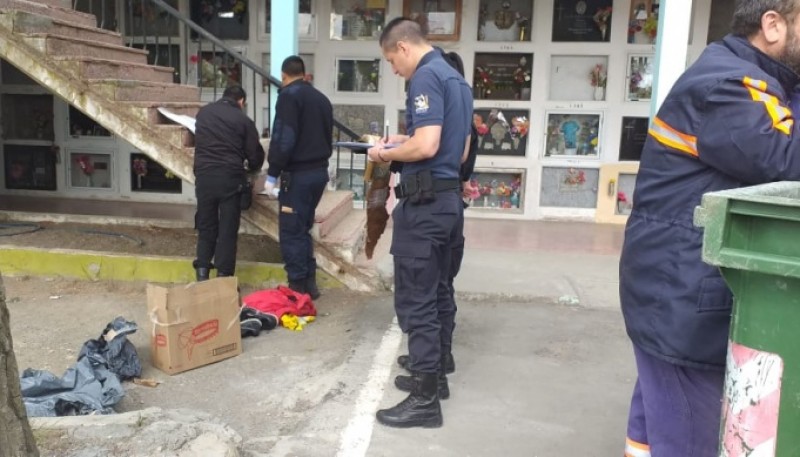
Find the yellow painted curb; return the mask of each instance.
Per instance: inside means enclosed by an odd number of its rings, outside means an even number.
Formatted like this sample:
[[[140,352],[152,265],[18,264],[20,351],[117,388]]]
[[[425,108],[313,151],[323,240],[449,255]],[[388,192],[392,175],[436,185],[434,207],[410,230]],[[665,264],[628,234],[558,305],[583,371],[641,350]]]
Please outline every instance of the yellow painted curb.
[[[140,256],[78,250],[52,249],[45,249],[7,245],[0,245],[0,271],[5,276],[54,276],[86,280],[143,281],[165,283],[186,283],[194,281],[195,274],[191,259],[182,257]],[[240,284],[257,287],[270,287],[287,281],[283,265],[252,262],[238,262],[236,275]],[[342,284],[322,270],[318,270],[317,277],[321,288],[340,288]]]

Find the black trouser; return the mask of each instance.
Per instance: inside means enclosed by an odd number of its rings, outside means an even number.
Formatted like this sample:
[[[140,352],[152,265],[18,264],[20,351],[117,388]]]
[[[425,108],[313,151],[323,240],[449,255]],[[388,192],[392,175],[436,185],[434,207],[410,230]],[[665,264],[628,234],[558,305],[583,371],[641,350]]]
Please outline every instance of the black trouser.
[[[234,276],[235,270],[238,231],[240,224],[240,192],[246,177],[242,175],[218,175],[209,174],[196,176],[196,188],[197,210],[195,220],[198,237],[196,256],[194,263],[194,268],[210,268],[213,263],[217,270],[219,276]]]
[[[456,326],[455,321],[455,317],[457,310],[457,306],[455,299],[454,279],[460,270],[461,264],[463,259],[465,240],[463,233],[464,226],[463,209],[462,205],[459,219],[456,224],[456,232],[451,252],[450,263],[450,267],[446,286],[440,286],[440,290],[445,290],[449,295],[449,299],[452,303],[452,307],[439,308],[439,318],[441,325],[441,346],[443,353],[451,353],[453,334]]]
[[[327,168],[317,168],[319,169],[301,171],[288,173],[284,172],[281,177],[279,228],[280,248],[289,282],[296,282],[314,276],[316,272],[316,262],[314,257],[313,242],[310,232],[314,222],[316,208],[321,198],[329,178]]]
[[[438,373],[444,343],[449,345],[454,324],[455,305],[451,291],[451,273],[453,252],[457,242],[458,226],[463,223],[463,206],[457,190],[437,192],[435,201],[423,204],[413,204],[406,198],[401,200],[394,210],[392,215],[394,224],[391,251],[394,258],[395,290],[395,308],[401,329],[407,333],[410,359],[409,366],[412,371],[426,373]]]

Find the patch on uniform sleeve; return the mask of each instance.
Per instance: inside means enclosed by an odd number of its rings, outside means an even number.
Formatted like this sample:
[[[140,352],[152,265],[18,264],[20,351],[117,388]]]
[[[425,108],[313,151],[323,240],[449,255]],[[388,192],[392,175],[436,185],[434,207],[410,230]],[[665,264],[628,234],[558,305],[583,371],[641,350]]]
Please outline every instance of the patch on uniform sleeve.
[[[428,96],[424,94],[420,94],[414,98],[415,113],[420,114],[427,112],[429,109],[429,101]]]

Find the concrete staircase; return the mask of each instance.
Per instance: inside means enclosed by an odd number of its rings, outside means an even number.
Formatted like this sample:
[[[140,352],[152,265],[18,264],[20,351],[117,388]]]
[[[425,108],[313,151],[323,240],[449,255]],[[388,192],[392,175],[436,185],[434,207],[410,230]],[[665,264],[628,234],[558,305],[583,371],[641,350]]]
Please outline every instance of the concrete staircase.
[[[172,68],[147,65],[146,51],[124,46],[120,34],[96,28],[96,17],[62,7],[62,0],[0,0],[0,56],[42,85],[186,181],[194,182],[192,167],[195,137],[185,128],[172,124],[157,111],[157,107],[165,107],[173,112],[194,116],[202,105],[198,87],[172,83]],[[313,231],[318,265],[352,289],[370,291],[382,289],[382,284],[377,274],[369,269],[356,267],[355,259],[364,239],[364,211],[353,210],[351,192],[327,192],[318,210],[316,225]],[[278,238],[277,203],[262,197],[256,197],[252,208],[242,216],[273,239]]]

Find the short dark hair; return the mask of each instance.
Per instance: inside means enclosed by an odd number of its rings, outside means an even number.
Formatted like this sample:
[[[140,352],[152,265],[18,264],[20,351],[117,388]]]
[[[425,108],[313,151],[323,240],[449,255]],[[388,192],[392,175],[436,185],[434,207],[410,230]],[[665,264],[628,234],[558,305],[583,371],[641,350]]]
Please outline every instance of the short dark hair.
[[[302,76],[305,74],[305,66],[303,60],[298,55],[293,55],[286,58],[283,62],[281,67],[281,71],[287,75],[291,77]]]
[[[246,93],[244,89],[239,85],[229,85],[223,93],[223,97],[229,98],[233,99],[237,101],[244,99],[246,100]]]
[[[425,34],[420,25],[407,17],[398,17],[387,23],[382,32],[379,39],[379,45],[384,49],[395,49],[398,41],[406,41],[417,44],[425,42]]]
[[[444,52],[442,49],[442,55],[445,61],[459,73],[463,78],[465,75],[465,73],[463,61],[460,56],[460,55],[453,51],[449,52]]]
[[[791,25],[797,15],[797,0],[737,0],[731,24],[732,33],[739,36],[749,37],[757,33],[761,28],[761,19],[765,13],[771,10],[776,12],[787,20]]]

